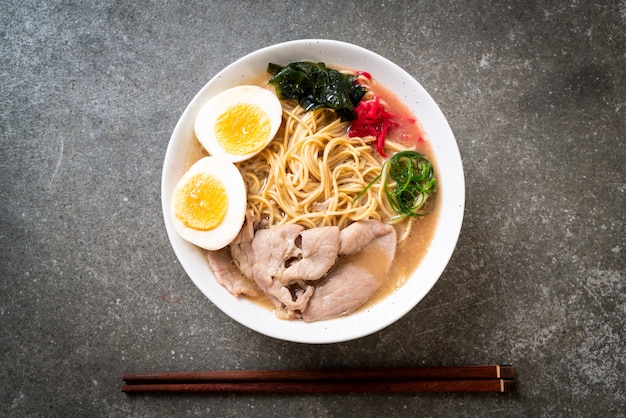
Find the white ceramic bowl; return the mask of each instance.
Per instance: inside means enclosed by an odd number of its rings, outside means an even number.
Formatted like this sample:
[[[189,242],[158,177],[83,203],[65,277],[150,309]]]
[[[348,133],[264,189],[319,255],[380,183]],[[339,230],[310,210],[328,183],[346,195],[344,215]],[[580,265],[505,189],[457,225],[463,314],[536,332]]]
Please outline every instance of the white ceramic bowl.
[[[172,246],[181,264],[194,283],[213,303],[234,320],[260,333],[282,340],[315,344],[340,342],[359,338],[376,332],[396,321],[413,308],[429,291],[443,272],[455,248],[461,228],[464,210],[465,189],[462,163],[455,138],[442,112],[426,90],[409,74],[397,65],[375,53],[361,47],[339,41],[314,39],[291,41],[263,48],[236,61],[221,71],[202,88],[188,105],[174,129],[166,154],[162,176],[162,204],[166,228]],[[236,85],[245,84],[247,80],[264,73],[269,62],[285,64],[295,61],[311,61],[348,67],[367,71],[405,103],[420,121],[431,144],[438,170],[438,185],[441,198],[439,220],[430,248],[414,273],[401,288],[373,306],[341,318],[310,323],[277,319],[271,311],[245,299],[234,297],[216,282],[202,250],[183,240],[174,230],[170,216],[170,203],[174,187],[182,175],[189,150],[195,140],[193,128],[194,120],[202,104],[218,92]]]

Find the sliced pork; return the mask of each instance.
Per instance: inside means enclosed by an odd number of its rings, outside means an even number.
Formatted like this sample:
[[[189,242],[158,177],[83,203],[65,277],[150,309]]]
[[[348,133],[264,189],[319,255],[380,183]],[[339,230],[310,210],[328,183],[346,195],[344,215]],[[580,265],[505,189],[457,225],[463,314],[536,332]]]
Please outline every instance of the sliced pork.
[[[345,315],[355,310],[371,297],[380,286],[379,280],[371,273],[355,264],[349,263],[342,263],[339,267],[332,270],[328,277],[317,287],[306,308],[302,315],[302,319],[306,322],[311,322],[330,319]]]
[[[296,240],[300,240],[300,235],[304,227],[294,224],[287,224],[257,231],[251,244],[251,249],[254,256],[254,261],[253,276],[258,283],[261,280],[260,286],[269,286],[269,282],[264,284],[264,280],[273,280],[277,279],[282,284],[282,276],[292,259],[297,258],[300,252],[300,248],[296,244]]]
[[[243,294],[254,297],[262,294],[259,288],[255,282],[244,275],[234,263],[234,262],[227,247],[217,251],[207,251],[207,257],[210,267],[213,272],[218,283],[228,290],[233,295],[238,296]]]
[[[254,256],[252,250],[252,241],[254,237],[256,229],[260,220],[253,210],[247,210],[245,217],[245,221],[239,233],[230,245],[230,249],[232,258],[242,273],[247,277],[252,279],[253,275]]]
[[[275,314],[280,318],[286,319],[301,318],[308,322],[334,318],[350,313],[369,300],[386,278],[395,255],[396,243],[396,232],[393,227],[376,220],[357,221],[340,231],[338,227],[321,227],[306,229],[300,225],[290,224],[263,228],[258,217],[250,210],[246,215],[246,220],[240,233],[227,249],[209,253],[208,259],[219,283],[235,295],[242,294],[251,295],[265,293],[275,305]]]
[[[322,227],[305,230],[301,225],[288,224],[257,231],[251,245],[254,258],[253,277],[259,287],[285,306],[288,311],[304,311],[314,289],[308,282],[315,281],[323,277],[336,261],[339,245],[339,229],[335,227]]]
[[[295,256],[287,260],[285,265],[286,267],[282,275],[281,282],[285,284],[291,283],[294,281],[315,281],[320,279],[333,266],[337,259],[340,242],[340,231],[338,227],[334,226],[320,227],[305,230],[301,232],[300,239],[295,242],[300,251]]]
[[[385,251],[392,251],[395,255],[396,239],[396,235],[394,227],[374,219],[367,219],[352,223],[341,231],[340,242],[340,246],[339,255],[348,255],[353,254],[361,250],[375,240],[387,236],[383,241],[387,244]]]
[[[389,271],[395,254],[396,244],[396,232],[393,227],[376,220],[357,221],[341,231],[341,239],[340,252],[346,255],[329,272],[323,282],[318,285],[307,306],[306,310],[302,312],[302,319],[307,322],[311,322],[339,317],[347,314],[353,311],[370,299],[385,279]]]

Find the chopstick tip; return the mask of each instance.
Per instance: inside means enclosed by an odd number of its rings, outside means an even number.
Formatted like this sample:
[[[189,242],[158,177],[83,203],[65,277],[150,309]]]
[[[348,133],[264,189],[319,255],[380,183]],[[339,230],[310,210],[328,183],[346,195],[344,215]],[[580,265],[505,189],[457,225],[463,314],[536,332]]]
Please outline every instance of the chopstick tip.
[[[501,365],[503,366],[499,366],[499,378],[506,379],[513,379],[515,376],[515,369],[513,365]]]
[[[507,393],[513,392],[515,391],[516,385],[514,380],[502,380],[502,392],[509,392]]]

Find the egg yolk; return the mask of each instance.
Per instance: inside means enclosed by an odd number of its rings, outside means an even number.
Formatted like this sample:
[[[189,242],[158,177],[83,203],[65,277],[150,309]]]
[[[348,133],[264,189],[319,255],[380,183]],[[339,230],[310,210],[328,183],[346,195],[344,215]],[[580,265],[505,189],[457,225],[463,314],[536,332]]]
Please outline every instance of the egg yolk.
[[[175,214],[185,225],[191,228],[199,230],[210,230],[215,228],[220,225],[226,214],[228,206],[228,200],[226,190],[223,183],[216,177],[212,175],[204,173],[198,173],[193,176],[186,182],[175,190]]]
[[[258,151],[265,146],[270,132],[270,120],[266,113],[258,106],[247,103],[239,103],[230,107],[218,117],[215,126],[215,133],[217,141],[221,146],[225,150],[229,153],[237,155],[244,155]]]

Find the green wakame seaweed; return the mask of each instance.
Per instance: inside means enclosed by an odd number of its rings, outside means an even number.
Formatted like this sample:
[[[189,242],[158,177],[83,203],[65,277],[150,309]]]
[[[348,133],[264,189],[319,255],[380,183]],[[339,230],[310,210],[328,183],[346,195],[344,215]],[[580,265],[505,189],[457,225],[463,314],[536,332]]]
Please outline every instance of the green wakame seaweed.
[[[274,76],[268,82],[275,86],[277,94],[280,99],[295,99],[307,111],[319,108],[328,108],[335,109],[343,121],[350,121],[355,120],[357,116],[354,108],[360,101],[365,93],[365,88],[357,83],[355,76],[342,73],[336,70],[327,68],[324,63],[301,62],[293,62],[284,67],[270,62],[267,71]]]

